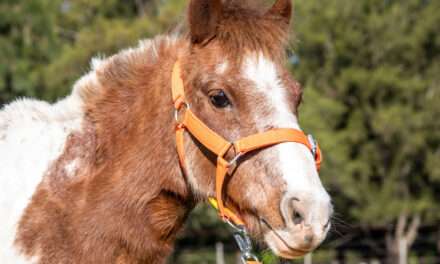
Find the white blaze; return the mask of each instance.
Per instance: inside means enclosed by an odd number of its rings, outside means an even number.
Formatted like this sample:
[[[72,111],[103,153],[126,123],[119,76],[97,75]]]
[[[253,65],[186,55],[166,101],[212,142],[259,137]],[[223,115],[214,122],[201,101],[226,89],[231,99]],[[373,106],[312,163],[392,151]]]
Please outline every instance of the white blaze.
[[[64,169],[68,177],[74,177],[76,175],[77,169],[78,169],[80,164],[79,163],[79,159],[75,159],[69,162],[69,163],[65,165]]]
[[[278,74],[276,65],[270,60],[266,58],[261,54],[251,54],[244,60],[242,72],[246,78],[254,83],[256,89],[266,97],[265,104],[261,106],[271,108],[271,116],[259,117],[258,105],[255,109],[255,123],[261,130],[263,127],[272,126],[278,128],[289,128],[300,129],[297,118],[289,106],[285,88],[282,83]],[[280,169],[283,178],[287,185],[287,192],[292,195],[296,195],[310,193],[313,199],[330,201],[329,197],[322,185],[315,166],[315,162],[308,148],[302,144],[290,142],[281,144],[271,147],[275,151],[277,156],[274,165]],[[314,212],[313,208],[310,208],[309,212]]]

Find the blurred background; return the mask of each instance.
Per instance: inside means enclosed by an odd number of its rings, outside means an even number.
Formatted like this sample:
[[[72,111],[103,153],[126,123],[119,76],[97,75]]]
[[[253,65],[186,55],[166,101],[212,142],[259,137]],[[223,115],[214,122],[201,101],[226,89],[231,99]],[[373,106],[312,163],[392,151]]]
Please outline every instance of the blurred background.
[[[318,138],[325,155],[321,178],[333,198],[336,212],[330,236],[319,249],[304,259],[285,263],[440,263],[440,0],[435,0],[295,0],[293,35],[289,51],[289,66],[293,74],[304,86],[304,102],[300,110],[300,122],[304,130],[311,132]],[[167,31],[182,19],[187,0],[0,0],[0,106],[18,97],[29,96],[55,101],[69,92],[75,80],[88,71],[91,57],[110,55],[125,47],[136,45],[139,39],[148,38]],[[228,228],[217,219],[216,212],[201,204],[192,214],[168,263],[237,263],[237,250]],[[281,263],[269,252],[263,249],[260,254],[266,263]]]

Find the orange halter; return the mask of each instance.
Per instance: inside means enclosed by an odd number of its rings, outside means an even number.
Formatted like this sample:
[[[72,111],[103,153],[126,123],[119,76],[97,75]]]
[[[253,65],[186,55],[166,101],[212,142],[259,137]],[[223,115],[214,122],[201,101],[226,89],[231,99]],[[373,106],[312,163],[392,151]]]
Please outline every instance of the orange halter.
[[[210,202],[219,212],[220,217],[224,220],[230,220],[234,225],[244,226],[244,223],[237,214],[224,206],[223,197],[223,186],[225,178],[229,168],[242,156],[252,151],[285,142],[294,142],[302,144],[312,151],[315,159],[317,169],[319,170],[322,160],[322,155],[319,147],[310,136],[306,136],[301,130],[286,128],[272,129],[268,131],[251,135],[243,138],[233,143],[228,141],[213,131],[194,115],[185,99],[184,86],[181,76],[181,71],[180,64],[177,60],[173,68],[172,77],[172,97],[176,113],[176,145],[179,158],[182,167],[184,168],[184,160],[185,156],[184,147],[184,132],[187,131],[209,150],[217,155],[217,163],[215,187],[216,193],[215,198],[209,198]],[[232,147],[237,155],[230,161],[225,160],[224,156]],[[179,114],[183,111],[183,118],[179,122]]]

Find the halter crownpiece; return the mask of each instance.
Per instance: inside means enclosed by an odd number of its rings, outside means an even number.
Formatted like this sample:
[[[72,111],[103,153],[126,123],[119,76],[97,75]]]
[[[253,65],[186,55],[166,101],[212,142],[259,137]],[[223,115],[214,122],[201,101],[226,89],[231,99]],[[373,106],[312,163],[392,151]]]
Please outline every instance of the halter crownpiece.
[[[315,160],[316,167],[319,171],[322,160],[321,150],[313,137],[305,135],[301,130],[289,128],[278,128],[255,134],[242,138],[234,142],[230,142],[225,139],[212,130],[198,118],[195,116],[185,98],[184,85],[181,75],[181,70],[179,60],[174,65],[172,73],[172,97],[175,111],[176,125],[176,145],[177,151],[182,168],[185,169],[184,133],[186,130],[204,146],[212,152],[217,155],[217,163],[215,185],[215,189],[216,193],[215,198],[209,198],[210,203],[218,210],[221,218],[237,228],[244,230],[245,225],[241,218],[231,210],[225,207],[223,200],[223,189],[224,181],[230,167],[236,164],[240,157],[250,152],[282,143],[289,142],[299,143],[305,145],[311,152]],[[258,260],[252,255],[246,256],[246,252],[243,252],[243,259],[245,263],[258,263]],[[229,161],[225,160],[226,153],[232,149],[236,152],[235,157]],[[244,242],[248,237],[246,231],[241,234]]]

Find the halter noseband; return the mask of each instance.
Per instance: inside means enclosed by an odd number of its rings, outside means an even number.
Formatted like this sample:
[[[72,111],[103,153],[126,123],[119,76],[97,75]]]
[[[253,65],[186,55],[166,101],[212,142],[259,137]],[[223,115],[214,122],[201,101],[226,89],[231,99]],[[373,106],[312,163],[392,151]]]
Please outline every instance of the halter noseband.
[[[322,156],[321,151],[318,145],[311,136],[307,136],[301,130],[288,128],[282,128],[272,129],[265,132],[254,134],[240,139],[234,142],[230,142],[225,139],[212,130],[198,118],[195,115],[190,109],[185,97],[184,86],[181,76],[181,70],[179,60],[174,65],[172,75],[172,97],[175,109],[176,125],[176,146],[179,158],[182,168],[185,168],[184,133],[186,130],[199,141],[204,146],[212,152],[217,155],[217,163],[215,185],[216,194],[215,198],[209,198],[210,203],[217,209],[221,218],[225,221],[239,227],[244,227],[245,225],[241,218],[231,210],[225,207],[223,200],[223,186],[226,174],[231,166],[235,165],[238,159],[242,156],[252,151],[282,143],[289,142],[299,143],[305,145],[312,153],[314,157],[317,169],[319,170],[322,160]],[[232,148],[236,154],[234,158],[228,161],[225,158],[226,153]],[[179,121],[179,116],[184,116],[182,117]]]

